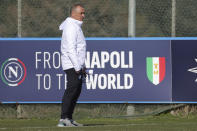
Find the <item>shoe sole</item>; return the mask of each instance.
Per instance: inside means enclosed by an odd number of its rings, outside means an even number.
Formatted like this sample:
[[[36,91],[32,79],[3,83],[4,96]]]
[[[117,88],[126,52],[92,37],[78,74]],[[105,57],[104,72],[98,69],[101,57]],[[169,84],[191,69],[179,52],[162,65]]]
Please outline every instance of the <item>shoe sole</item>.
[[[76,126],[71,126],[73,125],[69,126],[59,125],[56,126],[59,127],[78,127]]]
[[[67,126],[61,125],[57,125],[57,127],[65,127]]]

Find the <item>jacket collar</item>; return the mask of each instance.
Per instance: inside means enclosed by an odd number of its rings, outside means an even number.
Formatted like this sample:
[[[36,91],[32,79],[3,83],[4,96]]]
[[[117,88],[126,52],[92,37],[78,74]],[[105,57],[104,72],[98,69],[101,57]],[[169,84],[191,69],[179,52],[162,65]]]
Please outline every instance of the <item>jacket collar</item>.
[[[81,27],[81,26],[83,23],[83,21],[80,21],[75,19],[71,17],[68,17],[67,19],[73,22]]]

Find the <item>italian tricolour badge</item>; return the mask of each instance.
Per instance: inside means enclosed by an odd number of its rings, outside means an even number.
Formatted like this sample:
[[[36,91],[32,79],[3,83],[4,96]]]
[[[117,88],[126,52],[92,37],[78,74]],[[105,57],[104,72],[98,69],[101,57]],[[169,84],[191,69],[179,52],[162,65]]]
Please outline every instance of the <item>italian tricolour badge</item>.
[[[146,59],[146,63],[147,75],[148,79],[155,85],[157,85],[161,82],[162,82],[165,76],[165,57],[147,57]]]

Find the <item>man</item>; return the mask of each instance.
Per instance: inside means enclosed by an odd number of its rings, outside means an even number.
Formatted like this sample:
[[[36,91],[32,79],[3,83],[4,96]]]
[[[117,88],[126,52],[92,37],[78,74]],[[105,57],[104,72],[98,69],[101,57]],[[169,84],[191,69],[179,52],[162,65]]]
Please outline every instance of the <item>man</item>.
[[[63,69],[67,76],[67,87],[66,91],[65,91],[62,99],[61,118],[59,122],[58,127],[71,126],[82,126],[82,124],[80,124],[73,120],[72,115],[78,98],[81,92],[82,84],[82,77],[86,76],[85,71],[85,64],[86,48],[86,44],[84,36],[82,31],[81,26],[85,17],[85,11],[82,5],[80,4],[74,4],[71,9],[70,16],[60,25],[59,30],[63,30],[61,44],[61,60]]]

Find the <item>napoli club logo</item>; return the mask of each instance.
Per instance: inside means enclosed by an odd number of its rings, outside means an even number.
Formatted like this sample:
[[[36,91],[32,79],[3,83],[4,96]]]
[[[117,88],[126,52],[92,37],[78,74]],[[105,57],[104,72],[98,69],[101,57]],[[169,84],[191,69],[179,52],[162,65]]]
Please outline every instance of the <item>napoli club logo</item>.
[[[1,67],[0,71],[1,79],[6,85],[11,86],[17,86],[21,84],[25,79],[26,75],[26,69],[25,65],[22,61],[17,58],[10,58],[3,62],[3,65],[2,63]]]
[[[155,85],[157,85],[162,82],[165,76],[165,70],[166,72],[165,65],[165,57],[147,57],[146,60],[147,78],[148,76],[149,81]]]

